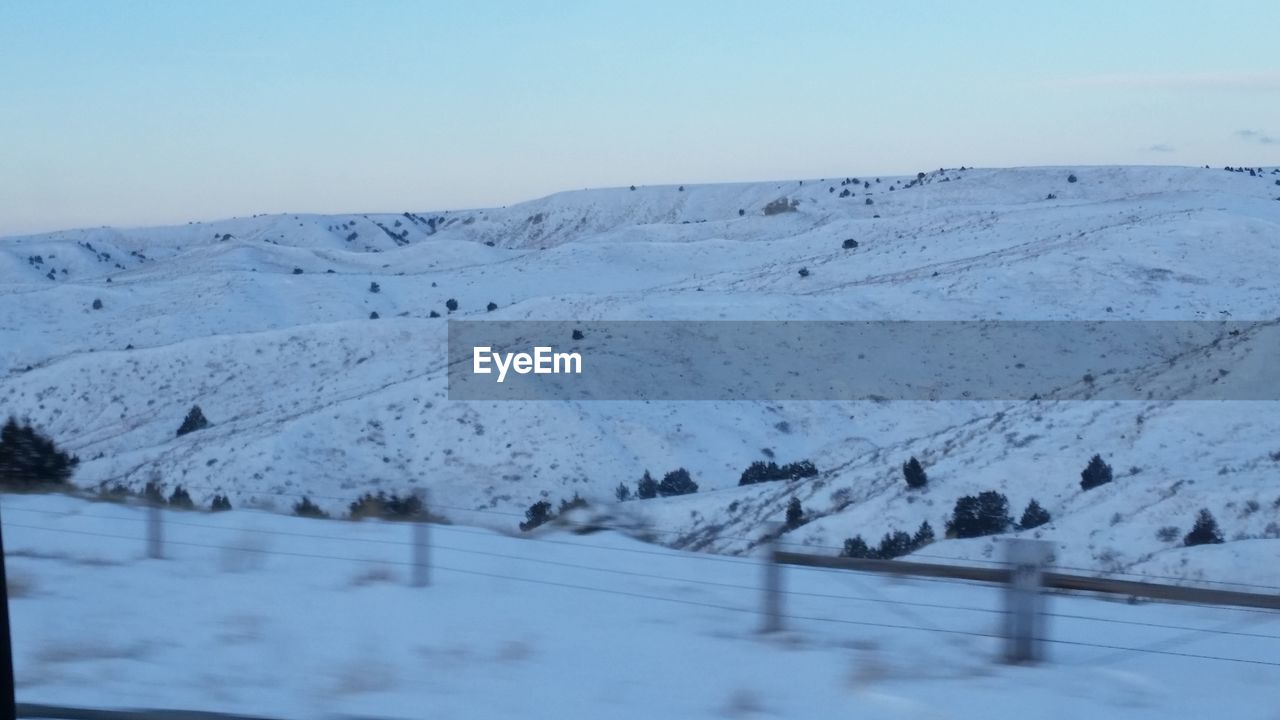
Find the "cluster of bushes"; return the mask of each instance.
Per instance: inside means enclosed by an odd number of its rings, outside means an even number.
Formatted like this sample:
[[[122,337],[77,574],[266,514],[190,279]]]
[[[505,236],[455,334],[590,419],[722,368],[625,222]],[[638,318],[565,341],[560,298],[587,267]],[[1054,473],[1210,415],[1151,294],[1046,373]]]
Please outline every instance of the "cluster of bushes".
[[[166,495],[161,483],[153,480],[146,483],[140,492],[136,492],[120,482],[110,484],[104,483],[98,487],[99,498],[115,502],[122,502],[131,497],[137,497],[152,505],[184,510],[196,510],[197,506],[187,489],[179,484]],[[209,509],[216,512],[230,510],[232,506],[228,496],[221,494],[215,494],[211,501]]]
[[[589,503],[575,492],[573,498],[569,500],[561,500],[558,513],[554,511],[551,503],[545,500],[541,500],[532,504],[525,513],[526,520],[519,524],[520,529],[526,532],[538,527],[552,520],[559,515],[576,509],[589,507]]]
[[[780,466],[774,462],[755,461],[742,473],[738,485],[742,486],[764,482],[797,480],[816,476],[818,471],[813,463],[807,459],[798,462],[790,463]]]
[[[367,518],[379,518],[393,520],[411,520],[423,516],[424,507],[420,497],[414,495],[400,496],[394,493],[388,494],[384,491],[379,491],[376,495],[370,492],[359,497],[349,505],[349,518],[356,520]]]
[[[624,483],[620,483],[615,491],[615,495],[619,501],[626,501],[632,499],[651,499],[657,497],[675,496],[696,493],[699,487],[685,468],[679,468],[665,474],[661,481],[655,480],[647,469],[637,483],[635,493]]]
[[[841,555],[842,557],[876,559],[892,559],[909,554],[933,542],[936,536],[931,525],[925,520],[914,535],[901,531],[886,533],[877,548],[871,548],[860,535],[845,540]]]

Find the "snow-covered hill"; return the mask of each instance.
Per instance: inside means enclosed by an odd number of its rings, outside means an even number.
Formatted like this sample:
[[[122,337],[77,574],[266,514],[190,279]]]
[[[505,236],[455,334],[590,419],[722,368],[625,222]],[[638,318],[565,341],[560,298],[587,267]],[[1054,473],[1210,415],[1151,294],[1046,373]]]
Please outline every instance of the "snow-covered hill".
[[[1007,493],[1016,516],[1033,497],[1054,515],[1036,534],[1057,541],[1061,564],[1118,572],[1280,584],[1273,537],[1280,535],[1280,408],[1264,402],[746,403],[461,403],[446,400],[445,318],[560,319],[1092,319],[1275,320],[1280,314],[1274,271],[1280,260],[1280,171],[1236,172],[1194,168],[1087,167],[940,170],[904,178],[868,177],[724,185],[621,188],[564,193],[507,208],[359,216],[279,215],[143,229],[91,229],[0,239],[0,411],[28,418],[82,458],[76,483],[186,484],[200,501],[226,491],[234,502],[287,509],[304,493],[334,512],[365,490],[431,487],[434,504],[457,523],[512,527],[532,501],[582,496],[598,504],[610,502],[617,484],[686,466],[701,488],[694,496],[629,502],[623,509],[675,545],[741,552],[797,497],[814,519],[786,539],[829,553],[855,533],[870,540],[929,521],[939,530],[957,497],[991,488]],[[1162,526],[1185,532],[1202,506],[1218,516],[1235,560],[1156,537]],[[741,470],[770,454],[783,462],[810,458],[822,473],[812,480],[737,488]],[[1194,386],[1243,361],[1229,344],[1169,372]],[[1082,494],[1078,474],[1094,452],[1113,463],[1117,482]],[[941,542],[923,553],[979,560],[994,552],[988,540]],[[913,454],[929,469],[929,488],[908,494],[899,467]],[[213,425],[180,438],[173,433],[192,404],[200,404]],[[765,214],[765,208],[783,197],[792,211]]]

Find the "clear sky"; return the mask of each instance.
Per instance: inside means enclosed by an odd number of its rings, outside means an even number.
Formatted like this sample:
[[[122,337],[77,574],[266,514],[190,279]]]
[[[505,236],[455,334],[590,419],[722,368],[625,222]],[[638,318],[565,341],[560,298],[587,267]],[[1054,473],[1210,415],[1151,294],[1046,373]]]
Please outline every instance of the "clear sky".
[[[0,235],[80,226],[160,224],[269,212],[404,211],[499,205],[581,187],[890,174],[944,166],[1135,164],[1280,165],[1280,3],[1275,0],[863,1],[643,0],[467,0],[458,2],[195,0],[3,0],[0,4]]]

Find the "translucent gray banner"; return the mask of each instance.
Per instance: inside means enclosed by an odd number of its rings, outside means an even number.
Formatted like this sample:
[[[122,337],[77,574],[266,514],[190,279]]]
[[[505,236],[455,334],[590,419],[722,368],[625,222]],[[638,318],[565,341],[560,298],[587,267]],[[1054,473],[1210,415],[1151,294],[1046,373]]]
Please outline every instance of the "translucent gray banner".
[[[711,321],[475,321],[449,321],[448,397],[452,400],[617,400],[818,401],[894,400],[933,401],[1054,399],[1071,400],[1280,400],[1280,320],[1236,322],[1155,321]]]

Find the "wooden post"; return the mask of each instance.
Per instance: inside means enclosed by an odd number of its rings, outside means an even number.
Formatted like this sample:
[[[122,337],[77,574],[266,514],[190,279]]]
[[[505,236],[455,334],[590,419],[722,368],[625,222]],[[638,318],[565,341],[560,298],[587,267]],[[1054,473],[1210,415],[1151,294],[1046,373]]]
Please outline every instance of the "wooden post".
[[[1051,554],[1051,545],[1043,541],[1019,539],[1010,539],[1005,544],[1010,574],[1006,592],[1006,639],[1005,660],[1011,663],[1034,663],[1043,660],[1044,616],[1044,596],[1042,591],[1044,568]]]
[[[768,539],[764,545],[765,551],[763,559],[763,621],[761,632],[767,634],[783,630],[782,585],[781,565],[778,561],[778,549],[777,536],[781,531],[782,523],[766,523],[766,529]]]
[[[417,493],[422,506],[418,515],[411,524],[412,528],[412,578],[411,583],[413,587],[425,587],[429,585],[429,535],[427,493],[424,489]]]
[[[163,559],[163,541],[162,512],[158,503],[150,502],[147,509],[147,554],[150,559]]]

